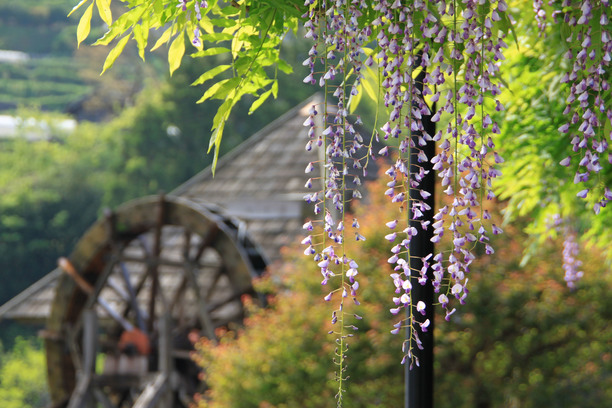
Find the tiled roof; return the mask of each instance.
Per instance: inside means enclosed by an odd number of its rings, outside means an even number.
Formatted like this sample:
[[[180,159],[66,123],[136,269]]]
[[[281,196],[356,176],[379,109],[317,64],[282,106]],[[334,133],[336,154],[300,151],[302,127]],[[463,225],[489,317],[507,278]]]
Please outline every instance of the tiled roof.
[[[214,177],[210,168],[203,171],[172,192],[197,202],[212,203],[222,208],[225,215],[236,217],[246,224],[247,230],[253,239],[263,250],[268,259],[277,261],[281,247],[292,243],[301,230],[304,218],[309,211],[302,197],[309,191],[305,186],[306,178],[304,171],[309,162],[317,161],[316,151],[306,152],[305,147],[308,140],[308,129],[302,125],[308,116],[311,105],[322,102],[315,96],[288,112],[251,137],[219,161]],[[309,176],[317,178],[320,173],[316,170]]]

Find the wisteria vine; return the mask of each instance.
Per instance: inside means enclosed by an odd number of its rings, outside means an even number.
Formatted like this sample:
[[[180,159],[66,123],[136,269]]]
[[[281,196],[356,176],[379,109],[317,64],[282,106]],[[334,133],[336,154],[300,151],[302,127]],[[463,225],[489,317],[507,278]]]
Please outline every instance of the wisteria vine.
[[[422,318],[429,306],[411,296],[413,284],[432,284],[448,321],[455,310],[454,303],[464,303],[468,294],[470,266],[475,259],[475,248],[480,244],[487,255],[495,252],[489,238],[503,231],[492,222],[483,202],[494,199],[493,182],[501,173],[497,165],[504,161],[496,148],[495,139],[500,130],[493,113],[505,110],[498,98],[501,92],[500,68],[513,20],[505,0],[442,0],[416,1],[382,0],[370,3],[363,0],[306,0],[306,35],[314,44],[305,63],[311,72],[303,81],[324,88],[326,99],[322,107],[314,107],[305,125],[310,128],[308,148],[321,147],[325,153],[323,179],[324,191],[307,195],[307,200],[316,203],[315,212],[323,212],[325,239],[319,241],[320,250],[316,249],[311,236],[304,240],[307,255],[312,255],[321,269],[324,285],[337,276],[342,282],[325,297],[328,301],[338,292],[356,297],[357,262],[344,251],[348,164],[361,163],[356,152],[362,141],[349,123],[347,107],[351,97],[361,92],[366,70],[373,71],[389,117],[379,129],[386,146],[374,153],[388,158],[392,163],[386,172],[389,177],[387,195],[400,209],[400,216],[386,225],[391,231],[385,236],[393,244],[389,260],[394,270],[391,276],[395,286],[391,313],[402,317],[390,332],[397,333],[408,327],[410,335],[404,345],[403,363],[420,364],[413,351],[420,346],[419,333],[427,330],[431,322]],[[563,81],[571,84],[567,110],[571,121],[559,129],[562,133],[572,132],[571,143],[580,161],[574,182],[584,182],[601,171],[600,158],[604,153],[612,164],[612,154],[608,153],[608,135],[603,134],[606,119],[612,121],[607,81],[612,43],[609,27],[609,5],[607,0],[547,2],[534,0],[533,7],[539,31],[544,34],[548,24],[547,12],[574,28],[566,57],[571,68]],[[451,248],[426,255],[421,270],[410,269],[410,241],[420,237],[411,223],[419,222],[422,229],[433,228],[433,243],[441,243],[445,234]],[[419,187],[427,171],[419,163],[432,163],[446,198],[431,220],[423,218],[423,213],[431,208],[425,201],[431,193]],[[578,266],[575,236],[570,234],[564,253],[568,285],[573,286],[581,274],[573,270]],[[346,322],[342,316],[343,302],[332,315],[332,323],[340,322],[339,363],[342,371]],[[596,213],[612,199],[610,189],[604,185],[602,197],[593,205]],[[432,141],[438,145],[437,155],[428,158],[421,147]],[[444,125],[433,134],[428,134],[423,125],[425,119]],[[337,104],[333,114],[327,111],[332,96]],[[316,126],[317,109],[322,111],[320,130]],[[338,226],[330,208],[337,210],[341,221]],[[572,155],[560,163],[567,167],[573,159]],[[341,270],[332,273],[330,265],[337,265]],[[586,189],[577,194],[584,198],[590,190]],[[372,39],[376,47],[366,47]],[[357,232],[356,239],[366,239]]]
[[[612,165],[612,155],[609,151],[609,143],[612,139],[612,130],[606,131],[606,123],[612,124],[612,107],[610,103],[611,92],[609,80],[610,66],[612,59],[612,29],[609,24],[612,13],[609,0],[583,0],[579,2],[563,0],[560,8],[552,12],[553,16],[571,28],[570,34],[564,39],[570,46],[564,57],[568,62],[569,69],[560,82],[570,84],[569,94],[566,100],[567,106],[563,113],[567,115],[568,121],[559,128],[560,133],[568,134],[574,154],[567,157],[561,161],[561,165],[569,167],[572,163],[578,163],[573,183],[582,184],[586,187],[578,193],[578,197],[587,199],[590,194],[593,209],[596,214],[612,200],[612,190],[602,181],[589,182],[592,178],[597,178],[603,168],[601,161],[605,160]]]
[[[391,313],[398,315],[404,310],[408,311],[391,332],[396,333],[407,326],[411,333],[404,346],[404,362],[419,363],[412,349],[420,346],[419,331],[426,331],[431,322],[421,317],[428,305],[411,297],[413,272],[417,274],[418,283],[424,285],[430,278],[448,318],[454,311],[449,296],[464,302],[467,292],[469,266],[475,258],[472,252],[476,242],[484,243],[487,253],[493,252],[484,220],[490,218],[481,205],[482,199],[492,199],[491,181],[500,172],[490,164],[502,162],[491,137],[500,130],[485,111],[485,99],[493,97],[495,109],[504,109],[494,98],[501,92],[495,80],[505,44],[502,37],[493,34],[493,26],[508,7],[502,0],[491,10],[472,2],[463,3],[460,19],[457,2],[415,2],[411,4],[383,0],[371,5],[377,17],[359,29],[356,23],[366,2],[307,2],[311,9],[306,25],[307,37],[324,46],[321,52],[313,45],[307,63],[312,70],[304,81],[334,89],[332,95],[338,99],[338,112],[345,111],[347,88],[352,95],[360,91],[363,65],[377,68],[389,117],[380,129],[386,145],[377,155],[393,157],[393,163],[386,172],[390,179],[386,193],[405,215],[386,224],[392,231],[385,237],[394,244],[389,261],[395,270],[391,275],[396,288]],[[452,233],[453,250],[425,256],[422,270],[410,271],[410,241],[417,236],[417,230],[409,225],[418,221],[423,229],[434,228],[433,242],[439,242],[445,231]],[[423,213],[432,208],[424,200],[432,193],[418,188],[427,171],[417,163],[431,161],[450,200],[431,220],[424,219]],[[324,197],[334,196],[329,189],[337,186],[333,157],[351,158],[351,152],[324,147],[327,154],[327,170],[332,169],[326,179]],[[349,38],[376,38],[376,49],[361,47],[362,41],[352,41],[346,58],[335,63],[339,40],[347,31],[353,34]],[[318,261],[327,284],[328,254],[315,252],[308,237],[304,242],[309,246],[306,252]],[[440,131],[433,135],[426,133],[423,123],[425,116],[435,123],[446,117],[449,123],[446,132]],[[339,146],[346,142],[333,139],[347,136],[344,116],[332,120],[341,131],[335,133],[328,146]],[[350,88],[344,77],[339,88],[330,84],[337,72],[345,72],[350,68],[356,75]],[[427,157],[421,147],[432,141],[439,143],[440,153],[433,157]],[[322,17],[328,29],[320,40],[318,30]],[[318,60],[324,68],[317,82],[315,66]],[[325,124],[322,136],[329,136],[334,128]],[[488,227],[491,234],[501,233],[501,229],[493,225]],[[422,199],[411,197],[410,190],[417,190]],[[314,127],[315,118],[308,118],[306,125]],[[440,108],[434,113],[429,107],[437,103]],[[326,221],[325,228],[329,234],[332,224]],[[309,195],[308,199],[313,202],[316,195]],[[412,138],[416,133],[418,142],[414,143]],[[338,26],[343,22],[349,22],[346,27]],[[356,272],[351,267],[351,279]],[[326,144],[317,138],[319,145]]]
[[[319,166],[323,181],[323,191],[307,194],[306,201],[314,203],[315,213],[323,213],[323,236],[308,236],[302,243],[308,245],[305,254],[313,256],[322,273],[322,284],[326,285],[331,281],[340,281],[324,299],[331,302],[335,294],[339,294],[338,307],[333,311],[331,323],[338,328],[330,331],[336,338],[337,345],[334,362],[337,366],[337,380],[339,384],[337,397],[338,405],[342,404],[345,376],[345,354],[348,348],[346,340],[357,328],[345,319],[345,299],[350,295],[357,304],[358,276],[358,264],[345,250],[345,234],[349,224],[358,240],[366,239],[359,233],[359,225],[356,218],[349,223],[346,205],[349,196],[359,198],[361,193],[355,187],[361,184],[360,174],[349,169],[360,170],[363,157],[362,149],[363,139],[350,122],[348,107],[351,95],[355,95],[361,78],[361,48],[364,39],[368,37],[368,33],[361,30],[358,25],[359,7],[366,7],[366,1],[349,3],[340,1],[317,4],[313,1],[306,1],[309,8],[305,25],[307,32],[306,37],[311,38],[314,43],[304,64],[310,67],[310,73],[303,81],[307,83],[318,84],[325,89],[325,101],[321,107],[313,106],[304,125],[309,128],[309,140],[305,149],[320,148],[326,157],[317,163],[310,163],[306,169],[307,174]],[[336,101],[335,107],[331,110],[328,100],[332,96]],[[314,229],[311,221],[304,226],[309,232]],[[320,63],[323,68],[317,79],[316,67]],[[308,180],[306,187],[312,188],[312,181]]]

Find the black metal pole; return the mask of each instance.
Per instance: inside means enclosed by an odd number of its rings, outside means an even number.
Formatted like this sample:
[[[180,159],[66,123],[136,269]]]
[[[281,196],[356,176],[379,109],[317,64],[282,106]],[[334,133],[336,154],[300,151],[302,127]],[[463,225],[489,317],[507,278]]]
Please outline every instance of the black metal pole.
[[[410,361],[405,362],[405,408],[433,408],[433,376],[434,318],[434,291],[430,278],[425,285],[418,284],[418,272],[422,267],[422,258],[434,252],[434,245],[431,241],[433,234],[433,221],[435,202],[435,173],[430,162],[417,163],[417,151],[411,151],[410,170],[411,174],[418,173],[421,167],[428,172],[420,184],[420,189],[430,193],[429,198],[423,199],[419,191],[414,189],[410,189],[410,199],[424,201],[431,209],[424,212],[422,220],[430,220],[429,227],[424,231],[420,221],[411,221],[410,226],[416,228],[418,233],[410,244],[410,266],[412,273],[412,285],[411,296],[415,305],[418,301],[422,301],[426,304],[425,316],[418,315],[421,320],[429,319],[430,324],[426,332],[418,334],[422,344],[423,350],[416,349],[412,352],[418,357],[420,365],[414,367],[410,371]],[[425,132],[433,137],[436,131],[435,123],[431,121],[431,116],[423,116],[422,121]],[[421,148],[429,160],[436,155],[435,142],[431,140]],[[414,146],[418,146],[418,134],[413,134],[412,139]],[[416,80],[417,86],[422,89],[422,77]],[[432,114],[435,109],[435,103],[432,109]],[[407,336],[411,335],[407,331]]]

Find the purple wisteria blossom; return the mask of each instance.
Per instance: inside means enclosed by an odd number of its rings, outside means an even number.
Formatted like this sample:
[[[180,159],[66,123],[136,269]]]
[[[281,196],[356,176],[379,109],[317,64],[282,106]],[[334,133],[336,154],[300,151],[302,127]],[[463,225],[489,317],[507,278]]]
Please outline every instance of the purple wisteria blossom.
[[[312,107],[303,125],[309,128],[306,150],[318,149],[321,153],[319,162],[309,164],[305,173],[311,173],[319,168],[322,190],[305,196],[306,200],[315,204],[315,211],[323,214],[322,226],[323,235],[318,238],[319,242],[314,244],[307,239],[303,243],[308,246],[305,253],[312,256],[322,272],[322,285],[335,285],[334,289],[325,296],[326,301],[337,299],[338,308],[332,314],[332,323],[336,329],[329,331],[337,337],[336,363],[338,367],[337,378],[339,383],[338,402],[342,400],[346,344],[346,340],[357,327],[346,322],[344,302],[350,295],[357,306],[359,265],[349,254],[345,253],[343,244],[348,237],[354,237],[358,242],[366,239],[359,231],[359,222],[355,219],[349,222],[346,207],[348,198],[361,198],[358,188],[362,183],[355,171],[367,172],[361,160],[368,154],[362,153],[364,141],[356,129],[359,119],[353,120],[349,116],[349,106],[352,96],[356,95],[362,79],[362,45],[369,35],[368,28],[360,28],[358,21],[362,9],[369,7],[365,1],[325,1],[305,0],[309,11],[304,14],[306,37],[312,40],[313,44],[303,65],[309,67],[309,72],[303,82],[321,86],[325,92],[325,104]],[[306,184],[306,188],[313,188],[313,183],[311,179]],[[353,315],[359,321],[361,316]]]
[[[411,294],[412,283],[424,285],[430,277],[448,318],[454,312],[449,297],[462,304],[466,300],[469,267],[475,258],[473,251],[476,245],[482,245],[487,253],[494,253],[488,235],[501,233],[501,228],[487,224],[488,213],[482,209],[482,200],[493,199],[492,181],[501,174],[494,166],[504,161],[495,148],[494,138],[501,130],[484,109],[484,99],[494,99],[496,112],[505,109],[496,98],[500,93],[498,79],[505,41],[492,26],[501,20],[508,8],[505,0],[493,0],[485,16],[477,1],[464,1],[461,10],[455,10],[455,3],[441,0],[407,2],[384,0],[373,2],[371,7],[377,16],[368,24],[360,26],[359,19],[368,3],[357,0],[318,1],[308,0],[304,3],[309,9],[304,27],[313,44],[304,63],[311,70],[303,82],[321,85],[337,102],[336,108],[314,107],[304,124],[309,128],[309,140],[306,149],[321,148],[326,156],[318,166],[323,169],[323,191],[304,197],[316,204],[315,211],[323,212],[324,236],[327,252],[312,249],[312,243],[306,239],[306,253],[312,255],[320,265],[324,285],[338,275],[353,282],[358,273],[347,254],[336,254],[338,245],[344,241],[345,231],[333,225],[343,220],[346,167],[359,162],[352,147],[360,143],[348,118],[349,98],[361,91],[364,68],[379,70],[382,96],[388,115],[377,130],[387,145],[370,154],[391,158],[393,163],[386,171],[389,180],[385,194],[400,208],[402,216],[388,222],[386,239],[394,244],[388,261],[395,270],[391,276],[396,288],[391,313],[409,311],[392,332],[398,332],[400,327],[410,327],[412,333],[406,347],[404,360],[417,364],[412,349],[420,345],[418,332],[427,330],[429,324],[417,318],[430,306],[413,300]],[[450,252],[431,254],[425,257],[421,271],[411,271],[409,263],[411,239],[418,239],[418,232],[409,222],[418,222],[423,229],[432,228],[434,235],[432,241],[438,243],[446,233],[454,247]],[[425,219],[424,214],[433,209],[425,202],[431,193],[419,187],[428,172],[418,164],[431,162],[450,203],[439,209],[432,220]],[[422,120],[429,115],[434,123],[445,119],[449,126],[433,134],[427,134]],[[429,142],[437,142],[439,154],[428,158],[422,147]],[[375,37],[375,48],[364,48],[364,43]],[[318,108],[323,116],[319,129],[315,124]],[[354,235],[357,240],[365,239],[355,227]],[[343,219],[331,222],[332,211]],[[305,171],[310,174],[315,168],[312,162]],[[334,272],[339,265],[342,273]],[[325,298],[331,299],[335,290]],[[310,179],[305,186],[313,186]]]
[[[596,186],[591,195],[588,188],[583,189],[577,196],[589,200],[596,214],[609,202],[608,187],[597,183],[595,175],[601,172],[606,165],[612,164],[612,155],[609,149],[609,144],[612,139],[612,131],[608,129],[612,123],[612,104],[609,97],[610,86],[609,79],[612,57],[612,25],[610,21],[612,10],[609,0],[580,0],[578,6],[569,0],[563,0],[560,8],[554,11],[555,19],[572,27],[571,35],[565,39],[569,47],[564,56],[570,67],[560,82],[569,84],[569,93],[566,100],[567,105],[564,112],[568,121],[560,127],[559,131],[568,137],[575,155],[575,161],[570,157],[563,159],[560,164],[567,167],[572,164],[577,165],[574,183],[584,183]]]
[[[578,280],[582,279],[583,272],[578,269],[582,266],[582,262],[577,257],[579,253],[579,247],[576,241],[576,237],[575,233],[566,230],[563,247],[563,268],[565,272],[565,276],[564,278],[569,288],[574,289]]]

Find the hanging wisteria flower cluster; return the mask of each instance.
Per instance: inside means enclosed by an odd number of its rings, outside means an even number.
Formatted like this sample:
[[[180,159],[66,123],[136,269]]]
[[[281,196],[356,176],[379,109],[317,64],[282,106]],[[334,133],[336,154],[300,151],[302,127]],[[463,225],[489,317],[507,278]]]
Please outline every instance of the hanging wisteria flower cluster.
[[[569,289],[575,289],[578,281],[583,277],[584,273],[579,269],[582,265],[582,261],[578,259],[580,248],[577,239],[577,233],[572,220],[561,217],[559,214],[554,214],[551,218],[547,220],[547,230],[563,235],[562,265],[564,272],[564,279]]]
[[[327,153],[324,197],[337,204],[342,193],[337,190],[340,178],[334,159],[343,156],[343,163],[352,158],[350,150],[340,147],[355,143],[346,120],[346,90],[353,94],[359,91],[364,66],[377,68],[389,117],[381,128],[387,146],[377,151],[379,155],[392,157],[393,163],[386,173],[390,178],[386,194],[400,207],[402,216],[386,225],[392,230],[386,238],[394,244],[389,262],[395,267],[392,278],[396,288],[391,313],[405,315],[392,332],[408,327],[411,333],[405,345],[404,361],[419,364],[412,348],[420,346],[418,331],[426,331],[431,322],[421,317],[429,306],[411,297],[412,284],[432,283],[448,318],[454,311],[450,298],[463,303],[467,294],[469,266],[475,258],[472,251],[479,241],[488,253],[493,253],[488,235],[500,233],[501,228],[483,223],[490,217],[482,207],[483,200],[493,198],[491,181],[501,173],[492,165],[502,162],[492,138],[500,129],[485,110],[485,104],[500,111],[504,108],[495,98],[500,92],[497,79],[504,43],[500,25],[509,20],[506,15],[507,5],[504,0],[492,1],[489,8],[476,1],[422,1],[408,2],[380,0],[371,4],[375,18],[360,27],[357,23],[366,4],[362,1],[306,2],[310,9],[306,23],[307,37],[315,41],[306,62],[312,71],[303,81],[327,87],[338,101],[337,112],[318,137],[313,116],[305,124],[311,126],[309,148],[317,144]],[[424,259],[424,266],[419,272],[410,269],[410,242],[419,234],[410,222],[419,222],[422,229],[434,228],[433,242],[439,242],[446,231],[452,236],[452,251],[427,255]],[[422,214],[432,208],[425,200],[432,194],[419,187],[427,172],[419,163],[431,162],[449,199],[431,221],[424,218]],[[314,251],[309,236],[304,242],[321,267],[325,284],[329,277],[329,265],[355,261],[344,255],[339,255],[328,245],[323,252]],[[324,210],[325,230],[332,242],[339,244],[344,238],[338,238],[330,211]],[[434,134],[428,134],[423,124],[425,116],[433,122],[448,121],[448,126]],[[433,141],[439,144],[439,154],[428,158],[421,147]],[[331,81],[340,73],[347,73],[350,68],[357,74],[349,87],[346,75],[339,79],[340,86],[333,86]],[[364,38],[376,38],[376,48],[372,50],[361,47]],[[319,59],[323,68],[317,82],[316,67]],[[317,193],[308,196],[309,201],[319,201]],[[356,273],[356,268],[348,268],[351,280]],[[440,106],[435,112],[431,110],[434,105]],[[319,204],[314,211],[322,211]],[[330,116],[323,113],[324,121]]]
[[[429,274],[440,303],[446,310],[446,319],[456,310],[450,306],[449,296],[463,303],[467,294],[469,266],[475,258],[472,251],[477,241],[483,243],[488,254],[494,251],[488,242],[488,230],[482,221],[489,218],[488,213],[481,207],[483,199],[492,199],[491,180],[500,174],[491,164],[503,161],[495,150],[491,134],[499,133],[499,128],[484,111],[485,98],[493,97],[494,105],[499,111],[504,108],[494,99],[500,92],[495,79],[499,69],[498,64],[503,57],[501,51],[506,46],[501,37],[493,34],[493,25],[508,8],[504,1],[497,2],[489,13],[475,2],[463,2],[459,13],[457,2],[437,2],[437,14],[423,3],[416,2],[409,6],[396,3],[389,5],[389,10],[400,7],[399,17],[405,16],[405,26],[401,37],[402,50],[407,50],[408,83],[402,96],[407,105],[404,116],[396,114],[403,108],[394,99],[398,86],[386,86],[385,102],[393,106],[389,120],[383,127],[387,136],[398,138],[398,128],[405,131],[399,142],[400,160],[387,172],[391,177],[389,194],[394,202],[402,202],[409,189],[417,189],[424,174],[422,166],[417,172],[407,173],[411,160],[421,163],[430,160],[440,179],[445,193],[449,198],[449,204],[442,207],[433,218],[434,235],[431,241],[438,243],[446,230],[452,235],[453,248],[450,252],[431,254],[424,259],[424,267],[419,271],[410,271],[409,262],[396,255],[406,253],[406,260],[410,258],[409,242],[415,238],[416,228],[409,227],[403,231],[402,241],[392,249],[395,254],[389,260],[399,273],[392,276],[400,296],[393,298],[397,306],[391,313],[399,313],[402,308],[411,307],[422,313],[425,306],[411,300],[410,293],[414,273],[419,273],[418,284],[425,285]],[[447,129],[432,135],[425,133],[421,118],[431,114],[424,98],[432,94],[429,100],[441,107],[431,116],[431,122],[439,122],[444,114],[448,121]],[[394,332],[406,325],[413,328],[411,339],[419,347],[418,329],[425,331],[430,323],[417,321],[418,314],[410,312],[407,318],[397,324]],[[424,201],[413,199],[409,204],[408,220],[421,221],[422,228],[426,229],[430,221],[422,218],[423,212],[430,209]],[[420,147],[433,138],[438,143],[440,152],[434,157],[426,157]],[[386,64],[382,61],[383,74],[391,84],[406,76],[405,72],[385,74]],[[388,35],[396,34],[393,26],[404,22],[388,14]],[[425,71],[421,84],[416,81],[412,70],[418,67]],[[418,359],[412,355],[412,341],[407,348],[405,357],[418,364]],[[396,50],[392,47],[387,48],[384,35],[379,47],[387,49],[386,56],[393,55]],[[397,189],[397,173],[402,174],[403,184]],[[420,134],[418,144],[411,143],[414,132]],[[500,229],[492,225],[489,231],[494,234],[501,233]],[[431,193],[419,190],[421,196],[424,200]],[[415,36],[415,26],[424,37]],[[419,21],[414,21],[414,16],[420,16]],[[395,232],[388,237],[396,239]]]
[[[322,284],[334,286],[324,300],[331,301],[334,297],[338,298],[338,308],[333,311],[331,323],[338,328],[329,332],[336,335],[337,346],[335,362],[338,367],[337,378],[339,385],[337,400],[341,406],[345,376],[345,354],[348,348],[346,340],[356,328],[345,317],[345,299],[350,296],[357,305],[358,276],[358,264],[345,250],[344,245],[348,229],[352,229],[356,240],[366,239],[359,233],[359,222],[355,219],[348,220],[346,201],[351,198],[359,198],[361,193],[355,188],[361,184],[360,172],[363,155],[363,139],[349,120],[348,106],[351,95],[355,95],[361,79],[361,46],[368,33],[360,30],[357,19],[360,15],[359,7],[366,7],[366,3],[339,1],[318,3],[309,0],[305,3],[309,8],[305,25],[307,32],[306,37],[311,38],[314,43],[304,64],[310,67],[310,74],[304,79],[305,83],[317,84],[325,90],[325,102],[320,106],[313,106],[304,124],[309,128],[309,140],[305,149],[323,149],[324,157],[320,162],[309,164],[305,171],[310,174],[318,167],[321,174],[323,190],[305,196],[306,201],[314,204],[315,213],[323,215],[323,236],[312,235],[316,225],[308,221],[303,227],[311,233],[301,242],[307,246],[305,254],[313,257],[322,274]],[[313,188],[313,180],[309,179],[306,184],[306,188]],[[333,97],[336,102],[334,106],[327,101]],[[361,319],[355,313],[354,318]],[[316,71],[320,65],[321,72]],[[354,124],[360,124],[358,119]]]
[[[202,9],[207,9],[209,6],[207,0],[197,0],[193,2],[194,13],[197,23],[194,29],[192,42],[193,46],[197,47],[201,47],[202,45],[200,30],[199,25],[202,19]],[[179,5],[176,7],[180,7],[182,11],[187,11],[187,0],[179,0]]]
[[[568,134],[574,154],[562,160],[561,164],[568,167],[573,164],[577,168],[573,183],[582,184],[586,187],[578,193],[578,197],[585,199],[589,196],[596,214],[612,200],[612,192],[609,185],[598,181],[598,175],[603,168],[602,161],[612,165],[612,154],[609,150],[609,145],[612,139],[612,131],[605,125],[612,125],[612,105],[610,101],[612,95],[609,79],[612,56],[612,28],[611,24],[612,10],[609,0],[581,0],[578,6],[570,0],[563,0],[559,8],[553,12],[556,18],[571,27],[571,34],[563,39],[568,43],[569,49],[564,57],[571,66],[561,81],[570,85],[570,91],[566,101],[567,105],[564,112],[569,121],[559,128],[560,133]]]

